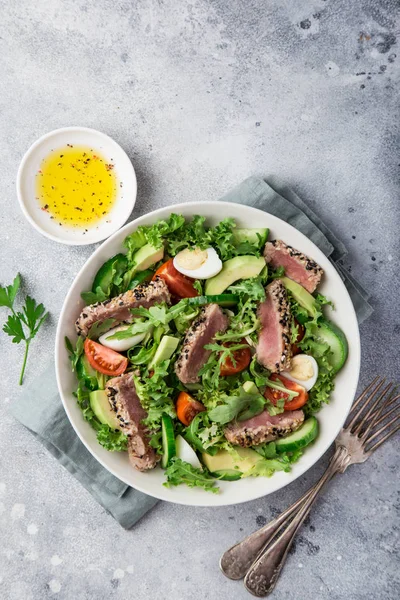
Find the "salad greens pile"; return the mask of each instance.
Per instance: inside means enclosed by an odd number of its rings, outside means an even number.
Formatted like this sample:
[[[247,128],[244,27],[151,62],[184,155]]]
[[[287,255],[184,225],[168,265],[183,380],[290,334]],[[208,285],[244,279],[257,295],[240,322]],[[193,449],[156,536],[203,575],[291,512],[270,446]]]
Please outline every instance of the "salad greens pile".
[[[206,301],[204,281],[198,279],[192,284],[199,297],[176,299],[172,306],[162,303],[146,308],[142,307],[131,309],[133,322],[107,339],[121,341],[140,335],[142,340],[127,350],[128,370],[132,372],[136,392],[147,415],[143,422],[149,432],[151,446],[165,459],[164,420],[171,418],[175,435],[181,436],[202,459],[203,465],[192,463],[177,455],[165,461],[166,487],[184,483],[190,487],[196,486],[215,493],[219,491],[215,480],[254,476],[269,476],[278,471],[287,471],[302,455],[303,449],[294,445],[285,450],[275,441],[243,449],[230,443],[224,435],[224,426],[233,421],[242,422],[267,410],[272,417],[284,413],[285,404],[298,396],[298,392],[288,388],[256,360],[255,349],[260,329],[257,308],[266,298],[266,286],[274,280],[284,276],[284,269],[269,270],[267,264],[257,276],[239,279],[228,286],[224,293],[236,301],[223,309],[229,320],[226,331],[217,334],[212,342],[204,347],[211,353],[200,371],[200,383],[184,385],[177,377],[174,367],[186,331],[196,319]],[[105,263],[94,280],[92,289],[81,294],[87,304],[105,301],[149,279],[166,260],[187,248],[215,249],[223,263],[237,257],[261,257],[266,238],[258,234],[237,236],[235,220],[226,218],[214,227],[207,227],[203,216],[195,216],[187,222],[182,215],[172,214],[168,219],[141,226],[124,240],[126,254],[119,254]],[[290,340],[301,352],[314,357],[318,366],[318,375],[303,409],[307,418],[317,412],[328,402],[333,389],[336,372],[334,351],[329,336],[322,334],[322,328],[329,325],[323,314],[323,306],[331,303],[321,294],[311,295],[312,313],[289,288],[287,292],[291,310]],[[75,346],[66,338],[72,369],[77,374],[78,386],[75,395],[84,417],[96,431],[99,443],[110,451],[126,451],[128,440],[123,432],[101,421],[92,408],[90,398],[93,391],[104,390],[108,377],[85,365],[84,341],[79,336]],[[177,419],[176,400],[179,392],[185,392],[205,407],[188,425]],[[225,377],[220,369],[229,362],[235,368],[239,351],[252,349],[252,357],[248,365],[238,372]],[[135,255],[147,245],[152,247],[157,260],[142,272],[137,272]],[[164,336],[171,336],[180,342],[173,356],[158,361],[154,360]],[[209,470],[207,458],[218,456],[229,456],[236,466],[227,473]],[[89,337],[95,339],[112,327],[112,319],[91,326]],[[245,450],[258,458],[247,463],[246,470],[237,473],[238,467],[245,458]],[[268,389],[276,394],[276,401],[272,402]],[[7,298],[15,296],[12,290]]]

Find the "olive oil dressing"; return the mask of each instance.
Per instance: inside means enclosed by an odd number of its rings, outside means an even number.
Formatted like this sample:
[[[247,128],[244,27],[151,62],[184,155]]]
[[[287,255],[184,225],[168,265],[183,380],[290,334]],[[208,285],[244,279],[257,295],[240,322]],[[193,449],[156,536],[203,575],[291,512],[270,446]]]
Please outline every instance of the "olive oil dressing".
[[[36,176],[36,197],[42,210],[48,212],[51,218],[63,225],[87,229],[105,219],[113,207],[117,196],[117,178],[113,168],[113,163],[108,161],[94,148],[67,144],[64,148],[54,150],[42,161],[40,169]]]

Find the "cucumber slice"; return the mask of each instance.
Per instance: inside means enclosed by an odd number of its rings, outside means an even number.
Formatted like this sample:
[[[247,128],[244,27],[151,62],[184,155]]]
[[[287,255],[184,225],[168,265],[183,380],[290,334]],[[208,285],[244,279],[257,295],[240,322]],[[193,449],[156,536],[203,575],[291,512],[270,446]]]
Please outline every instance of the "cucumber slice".
[[[239,296],[232,294],[220,294],[216,295],[211,295],[199,296],[187,299],[189,305],[200,306],[208,304],[213,303],[217,304],[223,307],[233,306],[239,303]]]
[[[153,271],[149,269],[143,271],[141,271],[135,274],[133,279],[132,279],[129,284],[127,289],[132,290],[139,285],[146,281],[149,281],[153,275]]]
[[[275,442],[277,453],[290,452],[303,448],[312,442],[317,437],[319,430],[318,422],[316,418],[312,416],[313,417],[308,418],[299,429],[286,437],[280,438]]]
[[[115,274],[114,269],[117,273],[122,274],[126,270],[128,263],[127,257],[123,254],[118,254],[111,258],[102,265],[95,276],[92,287],[92,292],[96,293],[98,287],[100,287],[105,294],[110,293],[110,288]]]
[[[217,471],[212,474],[216,479],[228,481],[235,481],[240,479],[242,474],[239,470],[227,469],[228,470],[223,470]]]
[[[167,414],[163,413],[161,421],[162,437],[163,455],[161,460],[161,464],[163,468],[167,467],[171,460],[176,454],[176,446],[174,430],[173,422],[171,417]]]
[[[259,248],[264,245],[266,241],[268,236],[269,230],[268,228],[237,228],[233,230],[233,238],[235,245],[245,242],[249,242],[252,244],[258,245]]]
[[[330,363],[337,373],[343,366],[346,361],[348,354],[348,343],[345,335],[341,329],[332,322],[326,319],[320,319],[317,326],[316,335],[324,342],[328,343],[333,353],[330,358]]]

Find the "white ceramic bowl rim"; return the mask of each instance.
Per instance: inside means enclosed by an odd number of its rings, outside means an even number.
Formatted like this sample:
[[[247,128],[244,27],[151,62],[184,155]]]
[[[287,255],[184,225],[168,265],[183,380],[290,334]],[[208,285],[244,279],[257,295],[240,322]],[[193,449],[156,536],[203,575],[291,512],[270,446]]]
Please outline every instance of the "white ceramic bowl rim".
[[[72,126],[53,130],[43,135],[30,146],[24,155],[19,166],[16,180],[17,196],[22,212],[30,224],[40,233],[51,240],[68,245],[87,245],[99,242],[109,237],[121,228],[129,217],[135,205],[137,193],[137,182],[134,168],[127,154],[117,142],[109,136],[97,130],[85,127]],[[126,184],[126,190],[123,203],[118,196],[114,208],[114,216],[111,225],[102,222],[96,226],[97,234],[95,234],[93,225],[89,230],[90,236],[77,238],[76,232],[71,231],[70,238],[60,236],[55,234],[55,227],[51,233],[44,225],[39,223],[39,216],[34,218],[26,206],[36,204],[32,199],[35,190],[24,191],[24,180],[28,176],[27,172],[29,161],[33,162],[38,166],[44,157],[40,153],[40,149],[43,144],[54,138],[68,136],[73,134],[85,136],[85,142],[80,142],[89,145],[97,145],[93,140],[100,140],[111,151],[119,157],[119,161],[123,160],[123,179]],[[35,156],[36,152],[41,156],[40,160]],[[119,197],[121,190],[116,190]]]
[[[67,295],[60,316],[56,337],[55,355],[57,382],[64,407],[73,427],[83,443],[96,459],[115,476],[136,489],[160,499],[186,505],[205,506],[221,506],[250,501],[270,494],[293,482],[315,464],[331,445],[344,423],[352,404],[358,384],[360,364],[360,340],[356,314],[348,293],[339,275],[327,257],[303,234],[282,220],[263,211],[243,205],[219,201],[177,204],[153,211],[127,224],[99,247],[88,260],[77,275]],[[285,234],[277,236],[310,255],[325,269],[326,277],[321,289],[324,294],[324,287],[332,288],[335,293],[329,293],[329,297],[338,304],[339,322],[332,313],[332,318],[346,331],[349,343],[349,359],[335,380],[338,391],[331,403],[325,406],[318,415],[321,427],[320,434],[316,441],[292,467],[291,473],[276,473],[270,478],[251,478],[234,482],[218,482],[222,490],[220,495],[182,486],[170,490],[163,487],[164,475],[160,469],[144,474],[128,468],[118,459],[99,445],[90,426],[83,421],[80,411],[72,394],[72,381],[64,346],[64,334],[72,334],[74,321],[66,320],[68,312],[76,316],[78,308],[73,309],[71,303],[77,302],[78,295],[82,289],[82,279],[86,273],[89,286],[97,269],[112,253],[111,248],[118,253],[122,239],[140,225],[152,223],[161,218],[165,218],[171,212],[182,213],[186,218],[198,213],[206,216],[207,220],[216,222],[228,215],[233,216],[243,226],[250,227],[270,226],[270,230],[280,229]],[[118,237],[118,246],[114,246]],[[155,472],[160,470],[160,476]]]

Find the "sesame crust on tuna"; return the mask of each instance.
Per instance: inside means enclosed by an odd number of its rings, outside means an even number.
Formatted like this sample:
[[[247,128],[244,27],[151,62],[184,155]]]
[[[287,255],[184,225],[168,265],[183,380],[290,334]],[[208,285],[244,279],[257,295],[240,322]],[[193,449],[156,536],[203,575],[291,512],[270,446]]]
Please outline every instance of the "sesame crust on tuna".
[[[280,240],[273,240],[268,242],[276,248],[283,248],[287,249],[289,256],[297,259],[301,263],[302,263],[306,270],[310,271],[320,278],[321,278],[324,272],[322,268],[312,259],[303,253],[295,249],[291,246],[286,244]]]
[[[299,413],[298,418],[294,418],[289,422],[286,418],[286,424],[282,426],[278,424],[262,425],[256,428],[248,428],[244,427],[241,431],[234,431],[229,426],[225,429],[224,434],[228,441],[235,445],[239,445],[243,447],[249,447],[272,441],[284,437],[298,429],[304,421],[304,413],[301,411],[295,411]]]
[[[281,327],[282,351],[280,357],[279,362],[275,362],[274,368],[270,365],[266,366],[273,372],[279,372],[285,370],[289,370],[291,366],[292,351],[290,337],[290,333],[291,315],[290,306],[288,301],[286,288],[280,279],[276,279],[266,287],[266,292],[271,296],[274,306],[278,309],[279,324]]]
[[[103,321],[109,318],[115,320],[110,325],[110,329],[115,326],[127,322],[131,322],[133,319],[130,313],[130,309],[142,306],[148,307],[161,302],[165,302],[169,305],[171,300],[168,288],[163,280],[158,277],[153,281],[144,283],[113,298],[100,302],[85,307],[75,323],[75,327],[78,335],[86,337],[93,323],[97,321]]]

